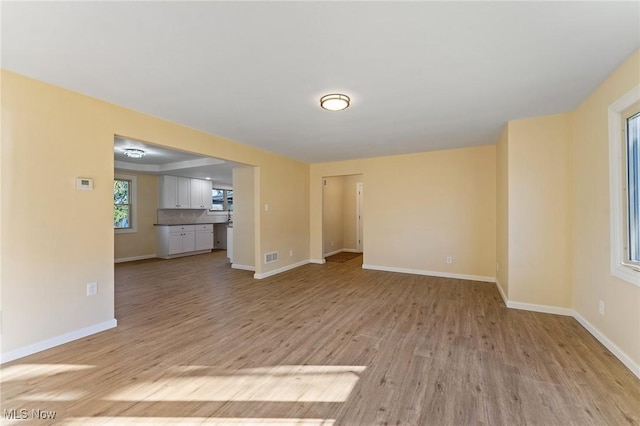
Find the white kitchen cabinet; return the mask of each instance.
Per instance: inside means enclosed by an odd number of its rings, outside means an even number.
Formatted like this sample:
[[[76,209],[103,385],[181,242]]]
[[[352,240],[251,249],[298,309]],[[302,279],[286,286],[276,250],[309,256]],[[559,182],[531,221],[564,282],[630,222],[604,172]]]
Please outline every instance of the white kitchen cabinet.
[[[212,205],[212,186],[211,181],[198,179],[191,179],[190,186],[191,199],[190,204],[192,209],[211,209]]]
[[[160,225],[156,226],[157,242],[157,257],[167,259],[183,256],[210,252],[213,247],[213,225],[209,224],[201,224],[199,225]]]
[[[159,200],[160,209],[187,209],[191,208],[191,179],[183,177],[170,176],[164,175],[159,177],[159,191],[160,195]]]
[[[195,251],[204,250],[209,250],[213,249],[214,245],[214,229],[213,224],[199,224],[195,226],[196,230],[195,233]]]

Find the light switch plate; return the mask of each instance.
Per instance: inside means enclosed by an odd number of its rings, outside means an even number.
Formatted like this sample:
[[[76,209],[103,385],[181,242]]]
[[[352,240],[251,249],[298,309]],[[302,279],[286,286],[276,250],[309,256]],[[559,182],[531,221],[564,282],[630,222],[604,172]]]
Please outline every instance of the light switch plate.
[[[93,188],[93,179],[91,178],[84,178],[81,177],[77,178],[77,190],[92,190]]]

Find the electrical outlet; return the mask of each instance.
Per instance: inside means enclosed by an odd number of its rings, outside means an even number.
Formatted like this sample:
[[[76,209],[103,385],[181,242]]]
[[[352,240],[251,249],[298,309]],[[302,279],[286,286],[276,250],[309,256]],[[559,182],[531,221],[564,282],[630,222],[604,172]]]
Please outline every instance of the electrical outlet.
[[[452,264],[452,260],[453,261],[451,256],[447,256],[449,257],[446,257],[446,263],[448,264]]]
[[[599,305],[598,307],[600,315],[604,315],[605,313],[605,302],[601,300],[599,301]]]
[[[333,248],[334,245],[334,241],[331,241],[330,244]]]
[[[499,263],[496,263],[496,271],[499,271],[500,270],[500,266]]]
[[[264,206],[264,211],[267,212],[269,211],[269,207],[270,208],[268,203],[265,203]]]
[[[92,283],[88,283],[86,288],[87,296],[89,296],[96,295],[98,292],[98,283],[96,282],[90,282]]]
[[[293,250],[290,250],[289,253],[290,257],[293,257]]]

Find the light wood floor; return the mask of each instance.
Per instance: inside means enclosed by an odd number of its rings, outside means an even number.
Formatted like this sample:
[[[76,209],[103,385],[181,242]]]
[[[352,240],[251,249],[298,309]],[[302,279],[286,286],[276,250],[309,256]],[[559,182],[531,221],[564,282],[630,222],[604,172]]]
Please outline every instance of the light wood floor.
[[[356,425],[523,425],[627,425],[640,423],[640,381],[572,318],[506,309],[494,284],[362,270],[361,257],[347,262],[304,266],[268,279],[254,280],[250,272],[230,269],[223,252],[165,261],[149,260],[116,265],[116,316],[119,327],[2,366],[2,409],[35,409],[56,411],[56,422],[74,424],[153,425],[157,424]],[[32,423],[41,425],[55,422],[39,420]]]

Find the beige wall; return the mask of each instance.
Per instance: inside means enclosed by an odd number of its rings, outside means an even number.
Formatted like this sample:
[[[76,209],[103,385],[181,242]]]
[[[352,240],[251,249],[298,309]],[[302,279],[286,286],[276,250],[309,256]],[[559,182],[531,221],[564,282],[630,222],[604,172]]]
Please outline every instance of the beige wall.
[[[137,233],[116,233],[114,237],[114,256],[116,260],[139,257],[144,256],[155,255],[156,251],[156,232],[154,226],[157,218],[158,196],[158,177],[154,175],[150,175],[116,170],[115,175],[135,176],[137,181],[136,194]]]
[[[356,185],[358,182],[362,182],[362,175],[343,176],[343,213],[342,217],[343,223],[343,248],[347,250],[357,250],[357,231],[356,227],[357,223],[356,218],[357,213],[356,202]]]
[[[343,177],[337,176],[335,177],[323,177],[323,183],[323,240],[324,248],[323,255],[344,249],[343,234],[343,198],[344,186]]]
[[[108,321],[114,317],[113,286],[114,233],[113,228],[113,135],[99,130],[104,124],[105,106],[92,100],[8,73],[2,73],[2,244],[3,257],[2,282],[2,351],[8,351],[68,332]],[[94,191],[76,191],[76,177],[94,178]],[[99,294],[92,297],[86,297],[86,282],[99,282]],[[47,214],[43,216],[41,208],[24,208],[32,205],[47,206]],[[100,118],[86,119],[89,115]]]
[[[255,167],[235,167],[233,171],[234,205],[233,222],[233,258],[234,264],[251,267],[255,267],[255,231],[254,227],[255,207]]]
[[[572,308],[572,261],[573,165],[572,156],[573,150],[571,114],[559,114],[530,119],[510,121],[508,127],[508,292],[510,301],[558,307]]]
[[[640,83],[640,53],[637,51],[608,77],[575,111],[573,128],[575,137],[574,152],[575,172],[574,177],[575,199],[573,246],[574,252],[574,280],[573,303],[575,311],[602,333],[630,357],[636,365],[640,365],[640,287],[612,276],[610,270],[610,236],[608,126],[607,109],[609,105]],[[605,302],[605,316],[598,313],[599,299]]]
[[[309,196],[308,192],[309,184],[309,165],[282,160],[270,161],[267,167],[260,167],[260,201],[256,210],[259,216],[261,247],[260,262],[264,263],[264,253],[278,251],[280,261],[261,266],[261,270],[256,267],[256,272],[266,273],[309,259]],[[269,204],[269,210],[265,211],[264,205]],[[293,251],[293,256],[289,256],[289,251]]]
[[[256,216],[256,258],[266,251],[295,249],[295,257],[282,256],[280,261],[267,267],[256,262],[256,273],[277,269],[309,257],[309,166],[277,155],[65,90],[6,71],[2,71],[2,233],[1,249],[3,255],[2,282],[2,353],[114,320],[114,236],[112,220],[113,139],[115,134],[187,151],[258,166],[257,196],[261,202],[269,202],[273,208]],[[76,177],[94,178],[94,191],[76,191],[75,184]],[[86,283],[99,281],[99,295],[86,297]],[[34,204],[61,207],[50,210],[44,218],[38,209],[24,208]],[[46,191],[41,183],[46,175]]]
[[[508,207],[509,203],[508,154],[508,123],[504,128],[497,143],[496,150],[496,197],[497,205],[496,209],[497,225],[496,246],[497,250],[496,255],[497,260],[496,269],[496,279],[507,299],[509,295],[509,211]]]
[[[362,174],[364,186],[363,208],[364,238],[364,263],[368,265],[479,276],[493,278],[495,267],[496,204],[495,193],[495,145],[470,148],[319,164],[311,165],[310,191],[311,203],[311,258],[322,259],[322,176]],[[446,264],[446,256],[453,256],[453,264]]]

